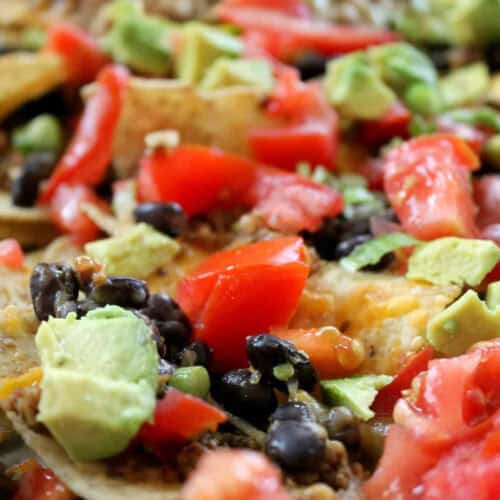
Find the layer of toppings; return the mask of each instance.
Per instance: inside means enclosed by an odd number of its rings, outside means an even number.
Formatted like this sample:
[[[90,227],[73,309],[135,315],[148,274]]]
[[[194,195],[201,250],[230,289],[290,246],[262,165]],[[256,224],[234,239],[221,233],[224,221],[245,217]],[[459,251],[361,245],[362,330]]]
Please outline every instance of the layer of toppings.
[[[59,22],[18,35],[0,58],[1,186],[11,191],[0,199],[0,264],[5,294],[13,305],[0,312],[2,347],[16,346],[15,332],[33,321],[24,305],[27,277],[38,328],[35,339],[40,365],[0,381],[0,398],[8,415],[44,437],[51,435],[72,462],[89,462],[133,485],[139,475],[182,485],[182,499],[281,500],[293,498],[336,498],[337,493],[395,500],[446,498],[495,499],[498,495],[498,398],[496,385],[500,318],[500,174],[500,58],[497,2],[476,0],[369,3],[337,2],[335,6],[299,0],[224,0],[205,18],[181,22],[163,17],[147,1],[115,0],[98,9],[90,32]],[[29,460],[0,474],[0,492],[21,500],[44,498],[72,499],[74,495],[49,469]],[[59,235],[66,236],[35,257],[29,252]]]

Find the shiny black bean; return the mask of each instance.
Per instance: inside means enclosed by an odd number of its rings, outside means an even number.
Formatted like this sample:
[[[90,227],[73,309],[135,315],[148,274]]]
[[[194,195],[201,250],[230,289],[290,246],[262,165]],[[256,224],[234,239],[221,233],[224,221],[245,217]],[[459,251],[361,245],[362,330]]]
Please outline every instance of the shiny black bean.
[[[299,71],[302,80],[307,80],[321,76],[325,73],[328,60],[324,55],[312,51],[308,51],[300,54],[294,61],[294,65]]]
[[[302,421],[314,421],[314,418],[309,408],[305,403],[299,402],[290,402],[278,407],[274,413],[270,417],[271,422],[276,420],[283,421],[287,420]]]
[[[26,207],[32,207],[35,203],[37,198],[40,183],[50,175],[54,167],[56,159],[52,153],[35,153],[27,157],[21,171],[12,183],[11,188],[12,203],[17,206]]]
[[[383,270],[390,266],[394,261],[395,259],[395,254],[392,252],[389,253],[385,254],[376,264],[368,265],[362,268],[363,269],[361,270],[374,272]]]
[[[356,247],[374,238],[371,234],[359,234],[361,235],[354,236],[339,243],[335,250],[334,255],[335,260],[339,260],[344,257],[348,256]]]
[[[304,353],[298,351],[292,343],[267,334],[262,334],[252,337],[247,337],[246,348],[248,358],[251,364],[256,370],[260,371],[265,378],[270,380],[278,389],[286,391],[286,384],[274,378],[273,369],[278,365],[286,363],[290,363],[295,371],[294,375],[298,382],[300,388],[307,390],[312,390],[317,381],[317,375],[315,370],[308,358]]]
[[[127,308],[141,309],[146,305],[149,295],[147,285],[144,281],[128,277],[107,277],[104,283],[96,285],[92,288],[88,298],[100,305],[116,305]]]
[[[189,327],[189,320],[176,301],[166,294],[152,294],[149,298],[146,307],[142,308],[142,313],[155,320],[164,321],[178,321],[185,324]]]
[[[34,268],[30,280],[30,291],[35,314],[40,321],[47,320],[49,316],[56,316],[56,309],[58,309],[66,302],[76,300],[78,295],[78,283],[75,271],[70,266],[57,264],[39,263]]]
[[[207,368],[209,367],[211,358],[211,351],[205,343],[201,341],[195,341],[185,348],[181,352],[178,357],[178,364],[181,366],[203,366]]]
[[[256,374],[246,369],[240,369],[227,372],[221,377],[214,377],[211,389],[211,392],[214,399],[221,404],[230,412],[260,427],[266,427],[271,413],[276,409],[277,403],[275,395],[271,386],[263,380],[254,379]]]
[[[187,229],[187,217],[184,211],[180,205],[174,202],[168,203],[151,202],[138,205],[134,211],[134,217],[137,222],[144,222],[152,226],[159,231],[172,237],[176,237],[182,234]]]
[[[313,422],[309,422],[290,420],[281,421],[279,420],[272,423],[268,431],[265,448],[268,455],[286,470],[316,470],[323,461],[325,457],[326,441],[326,433],[323,427]]]
[[[331,439],[343,442],[344,444],[352,447],[358,445],[360,441],[360,422],[354,415],[349,408],[342,406],[338,406],[331,409],[323,423]]]

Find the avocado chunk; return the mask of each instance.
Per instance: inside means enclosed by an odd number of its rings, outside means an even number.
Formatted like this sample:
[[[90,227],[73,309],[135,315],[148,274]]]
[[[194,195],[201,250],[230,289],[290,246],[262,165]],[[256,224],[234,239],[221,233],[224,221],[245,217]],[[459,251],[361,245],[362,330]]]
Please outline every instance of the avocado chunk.
[[[355,53],[330,62],[327,67],[327,72],[324,84],[326,94],[329,102],[339,110],[342,115],[348,118],[365,120],[376,119],[385,115],[390,109],[396,99],[396,95],[383,81],[371,65],[366,53]]]
[[[35,340],[43,371],[39,411],[37,419],[47,427],[56,440],[74,461],[89,461],[102,459],[116,455],[126,448],[143,423],[151,419],[156,403],[156,390],[158,382],[158,358],[157,349],[150,330],[144,321],[131,312],[116,306],[108,306],[90,312],[79,320],[73,312],[64,319],[51,318],[40,325]]]
[[[489,283],[486,294],[486,303],[488,307],[493,310],[498,306],[500,306],[500,281],[495,281],[497,282]]]
[[[142,223],[131,226],[124,234],[91,242],[85,245],[85,252],[94,259],[104,264],[106,273],[113,275],[125,275],[140,278],[146,278],[153,272],[171,260],[180,249],[179,244],[173,239],[157,231],[148,224]]]
[[[486,98],[490,83],[490,77],[488,67],[483,63],[476,63],[457,69],[439,80],[439,87],[442,97],[444,105],[448,108],[477,103]]]
[[[438,351],[447,356],[456,356],[462,354],[475,343],[499,337],[500,327],[500,307],[496,306],[492,309],[480,299],[477,293],[469,289],[465,294],[452,304],[432,318],[428,325],[427,338],[430,344]],[[492,297],[489,302],[493,302]]]
[[[469,46],[479,46],[500,40],[500,27],[498,21],[500,14],[500,3],[496,0],[421,0],[406,3],[394,19],[396,29],[412,42],[434,44],[444,43]]]
[[[383,80],[393,89],[397,92],[402,92],[410,86],[417,83],[423,83],[431,86],[437,83],[437,73],[431,60],[426,54],[409,44],[404,42],[399,42],[375,47],[368,50],[368,55],[371,62],[377,69]]]
[[[322,390],[323,396],[327,403],[333,406],[346,406],[359,418],[363,420],[368,420],[375,415],[370,408],[377,394],[378,390],[387,385],[391,382],[393,378],[387,375],[364,375],[347,378],[321,381],[320,383]]]
[[[182,41],[181,48],[176,59],[176,69],[177,77],[183,82],[187,84],[195,84],[201,81],[207,70],[219,57],[230,58],[237,58],[242,54],[243,48],[243,43],[239,38],[216,28],[200,23],[193,22],[186,25],[179,34]]]
[[[219,58],[214,63],[207,71],[199,86],[203,89],[210,90],[238,85],[258,87],[267,92],[271,91],[274,85],[271,63],[261,59],[246,59],[238,60],[223,58]]]
[[[480,284],[484,278],[500,260],[500,248],[492,241],[451,237],[444,237],[419,246],[410,258],[408,264],[407,278],[426,281],[439,285],[446,285],[451,284],[476,286]]]
[[[114,21],[110,30],[102,40],[103,47],[107,50],[115,61],[122,63],[139,72],[154,75],[163,75],[167,73],[171,64],[171,56],[170,37],[173,25],[158,17],[144,14],[137,5],[130,2],[115,2],[108,7],[108,16]]]
[[[31,120],[23,126],[15,129],[13,133],[12,140],[14,148],[24,154],[28,154],[38,152],[44,152],[59,153],[63,146],[63,133],[62,128],[57,118],[49,114],[41,114]]]

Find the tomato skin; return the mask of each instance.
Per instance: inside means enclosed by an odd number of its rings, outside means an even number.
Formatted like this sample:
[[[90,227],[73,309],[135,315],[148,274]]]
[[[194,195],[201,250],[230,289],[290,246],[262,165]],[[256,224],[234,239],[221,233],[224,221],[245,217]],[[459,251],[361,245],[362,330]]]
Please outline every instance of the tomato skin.
[[[273,464],[262,454],[251,450],[227,449],[220,449],[209,452],[202,456],[196,468],[188,479],[182,490],[182,500],[291,500],[291,496],[286,491],[283,485],[279,468]]]
[[[474,237],[478,234],[474,219],[476,210],[469,186],[469,171],[478,168],[478,158],[462,140],[446,134],[437,134],[413,139],[391,150],[386,157],[384,165],[384,185],[386,193],[405,230],[417,238],[427,240],[445,236]]]
[[[402,391],[410,388],[413,380],[418,374],[427,369],[428,364],[434,354],[432,348],[427,347],[410,356],[404,363],[401,369],[392,381],[392,382],[384,387],[379,391],[371,408],[379,416],[391,416],[396,403],[401,396]]]
[[[450,134],[463,139],[476,154],[480,154],[491,133],[485,131],[467,124],[455,122],[446,117],[438,117],[437,120],[438,130],[442,133]]]
[[[0,266],[4,266],[11,269],[18,269],[23,266],[24,256],[23,250],[16,239],[5,239],[0,241]]]
[[[109,60],[106,54],[102,52],[95,40],[89,35],[77,27],[68,24],[60,23],[50,24],[48,32],[48,37],[45,49],[61,56],[64,60],[69,74],[70,82],[76,85],[88,83],[94,80],[98,72]]]
[[[40,200],[43,204],[49,202],[60,183],[81,184],[95,186],[103,180],[111,160],[114,131],[119,119],[129,74],[126,69],[117,65],[111,65],[104,68],[98,75],[98,86],[95,94],[88,100],[74,136],[44,188],[41,194]]]
[[[80,185],[73,185],[61,184],[56,190],[49,207],[49,214],[52,221],[62,232],[70,234],[74,243],[78,245],[82,245],[97,238],[101,231],[97,226],[80,208],[82,203],[89,203],[97,206],[102,209],[107,209],[107,205],[101,200],[97,196],[90,188]]]
[[[359,136],[362,143],[370,147],[375,147],[383,144],[396,137],[406,139],[409,135],[409,126],[412,116],[410,111],[398,100],[382,119],[365,121],[359,124]]]
[[[276,128],[253,129],[249,133],[249,143],[253,156],[260,162],[273,165],[288,170],[294,171],[298,162],[305,161],[313,167],[320,165],[330,169],[334,168],[337,149],[338,133],[338,119],[336,113],[326,100],[320,87],[314,83],[305,83],[301,81],[297,71],[289,68],[281,68],[276,70],[278,81],[266,110],[272,115],[286,120],[288,125]]]
[[[245,199],[245,194],[254,182],[256,169],[250,160],[217,149],[200,146],[182,146],[170,151],[159,149],[144,157],[141,162],[138,180],[138,195],[141,200],[148,201],[174,201],[180,204],[189,216],[205,213],[214,208],[229,208],[241,203]]]
[[[163,398],[157,401],[153,423],[144,423],[138,434],[138,439],[143,442],[155,447],[165,444],[185,441],[207,430],[215,431],[218,425],[228,420],[226,414],[214,406],[197,397],[184,393],[173,388],[169,388]]]
[[[188,215],[192,216],[218,208],[230,208],[240,205],[254,208],[263,218],[269,227],[285,232],[297,232],[304,229],[315,231],[321,224],[323,217],[338,214],[342,209],[342,198],[336,191],[328,187],[290,173],[274,168],[262,166],[244,158],[212,148],[200,146],[181,146],[171,151],[158,150],[142,158],[138,179],[138,198],[143,201],[174,201],[180,204]]]
[[[296,18],[273,10],[249,6],[235,6],[222,4],[217,8],[216,12],[220,20],[235,24],[246,31],[256,31],[268,40],[265,44],[272,56],[284,61],[290,60],[295,53],[308,50],[316,51],[325,55],[336,55],[366,48],[373,45],[391,42],[400,38],[396,35],[388,31],[366,28],[356,28],[333,26],[327,22]]]
[[[23,474],[18,489],[12,500],[73,500],[75,497],[57,478],[51,470],[38,465],[37,467]]]
[[[353,347],[353,339],[343,334],[334,327],[329,327],[320,329],[303,329],[275,330],[271,333],[278,337],[289,341],[295,345],[298,349],[304,351],[308,356],[310,361],[317,371],[320,379],[341,378],[349,375],[360,365],[364,358],[363,354],[356,351],[356,347]]]
[[[500,345],[499,340],[480,344],[469,353],[453,358],[430,361],[426,372],[421,373],[412,386],[412,395],[399,400],[394,411],[395,424],[389,432],[383,457],[376,472],[364,487],[368,500],[383,498],[391,500],[422,499],[432,500],[443,498],[494,500],[498,497],[500,462],[500,389],[497,382],[500,375]],[[413,445],[408,449],[409,441]]]
[[[177,288],[177,301],[188,316],[193,326],[193,335],[195,339],[204,341],[213,351],[213,367],[217,372],[247,366],[245,347],[246,337],[286,326],[297,306],[309,272],[309,268],[305,261],[305,247],[301,238],[293,237],[286,237],[256,243],[235,249],[217,253],[211,256],[189,275],[179,282]],[[279,301],[270,300],[271,297],[280,297]]]

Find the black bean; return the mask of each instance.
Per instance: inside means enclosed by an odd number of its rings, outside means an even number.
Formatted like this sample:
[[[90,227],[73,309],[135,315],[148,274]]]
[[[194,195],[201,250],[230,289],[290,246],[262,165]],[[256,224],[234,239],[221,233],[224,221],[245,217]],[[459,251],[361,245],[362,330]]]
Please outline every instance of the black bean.
[[[324,55],[311,51],[307,51],[302,53],[295,59],[293,64],[300,72],[301,79],[306,80],[321,76],[325,73],[328,60]]]
[[[99,306],[95,301],[88,299],[85,299],[78,301],[76,305],[77,307],[76,311],[79,318],[84,316],[90,311],[98,308]]]
[[[66,302],[76,300],[78,295],[78,283],[76,273],[70,266],[57,264],[39,263],[33,269],[30,281],[30,291],[35,314],[40,321],[46,320],[51,316],[56,316],[56,309],[59,309]]]
[[[91,291],[88,298],[94,301],[101,306],[106,305],[116,305],[127,308],[140,309],[146,305],[149,295],[147,285],[144,281],[128,277],[108,277],[104,282],[94,286]]]
[[[277,420],[271,425],[268,431],[265,448],[267,453],[271,458],[285,469],[290,470],[316,470],[323,461],[325,457],[326,439],[326,433],[323,427],[313,422],[309,422],[290,420],[281,421]]]
[[[207,368],[209,367],[211,358],[211,351],[207,345],[201,341],[194,341],[188,346],[182,350],[178,357],[178,364],[181,366],[203,366]]]
[[[500,70],[500,43],[493,43],[488,45],[485,51],[485,58],[491,72],[496,72]]]
[[[178,321],[189,326],[189,320],[176,301],[166,294],[152,294],[149,298],[146,306],[142,311],[143,314],[155,320],[164,321]]]
[[[14,205],[24,207],[32,207],[35,203],[37,198],[40,183],[50,175],[54,167],[56,159],[53,153],[34,153],[27,157],[19,175],[13,181],[11,188],[12,201]]]
[[[133,310],[133,313],[138,317],[144,321],[151,331],[152,337],[156,344],[157,349],[160,359],[166,362],[167,354],[168,354],[166,345],[165,340],[160,334],[157,326],[156,321],[145,315],[141,311]]]
[[[449,45],[443,44],[434,44],[426,49],[427,54],[438,71],[448,71],[451,67],[451,54],[452,50]]]
[[[299,402],[290,402],[278,407],[274,413],[270,417],[271,422],[278,420],[282,421],[286,420],[303,421],[314,421],[314,418],[309,408],[305,403]]]
[[[348,256],[356,247],[374,238],[371,234],[361,234],[348,239],[347,239],[338,244],[335,250],[334,255],[335,260],[339,260],[344,257]]]
[[[349,446],[355,446],[359,444],[361,435],[360,434],[360,422],[353,414],[349,408],[342,406],[333,407],[329,412],[324,422],[323,422],[330,438],[334,440],[340,441]]]
[[[291,364],[294,370],[294,376],[297,380],[300,388],[307,390],[312,390],[317,381],[317,374],[308,357],[302,352],[298,351],[292,343],[267,334],[261,334],[251,337],[247,337],[246,345],[247,355],[251,364],[256,370],[260,371],[265,378],[271,380],[278,389],[286,391],[286,384],[278,380],[274,376],[273,369],[278,365],[287,363]]]
[[[139,204],[134,211],[134,217],[137,222],[144,222],[152,226],[159,231],[172,237],[176,237],[180,235],[186,230],[187,224],[187,217],[184,211],[180,205],[173,202],[168,203],[152,202]]]
[[[367,271],[373,271],[371,272],[381,271],[385,269],[391,265],[394,261],[395,260],[395,256],[394,252],[390,252],[390,253],[385,254],[376,264],[368,265],[362,268],[362,270]]]
[[[276,409],[277,403],[273,389],[269,384],[262,380],[255,380],[255,374],[245,368],[226,372],[222,377],[214,377],[211,390],[213,398],[225,407],[229,411],[239,416],[260,427],[267,426],[268,419],[272,412]]]

